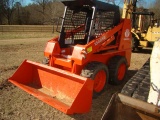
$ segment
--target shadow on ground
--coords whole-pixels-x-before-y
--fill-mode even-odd
[[[151,48],[145,48],[147,49],[142,49],[138,51],[132,52],[135,53],[140,53],[147,54],[151,54],[152,50]]]
[[[93,99],[92,106],[92,108],[90,112],[85,114],[78,114],[72,115],[70,116],[76,120],[83,120],[81,119],[88,120],[100,120],[104,113],[112,96],[113,94],[117,92],[117,93],[121,92],[121,91],[123,87],[130,78],[132,78],[132,76],[138,71],[136,70],[128,70],[126,77],[126,78],[123,84],[115,86],[116,85],[108,85],[107,89],[98,97],[99,98]]]

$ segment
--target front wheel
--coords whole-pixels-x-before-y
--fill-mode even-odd
[[[81,76],[89,78],[93,80],[94,80],[94,86],[93,88],[94,92],[94,96],[100,95],[103,91],[107,84],[108,79],[109,75],[107,66],[105,64],[98,62],[92,62],[88,63],[82,71],[81,74]]]

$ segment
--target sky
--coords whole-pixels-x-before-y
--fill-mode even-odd
[[[30,4],[31,3],[33,2],[30,0],[23,0],[23,4],[26,5]]]
[[[142,3],[143,6],[147,8],[148,7],[153,5],[155,1],[156,0],[143,0],[144,2],[144,4]]]

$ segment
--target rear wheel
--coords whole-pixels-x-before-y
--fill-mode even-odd
[[[93,80],[94,80],[94,89],[93,87],[94,93],[94,97],[95,97],[101,94],[106,86],[107,84],[108,76],[109,78],[108,70],[107,66],[105,64],[98,62],[92,62],[88,63],[82,71],[81,74],[81,76],[89,78]]]
[[[122,83],[123,82],[126,75],[127,67],[127,62],[125,58],[121,56],[116,56],[112,58],[111,58],[108,65],[110,77],[109,79],[109,83],[112,84],[118,85]]]

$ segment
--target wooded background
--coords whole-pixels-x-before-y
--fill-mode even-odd
[[[24,0],[0,0],[0,25],[52,25],[56,24],[56,23],[58,19],[57,18],[63,15],[64,5],[60,2],[57,1],[59,0],[32,0],[32,3],[25,5],[23,4]],[[146,6],[148,7],[145,9],[149,9],[149,11],[153,11],[155,14],[155,19],[160,18],[160,4],[159,0],[154,0],[154,2],[151,2],[153,3]],[[123,3],[123,0],[105,0],[109,3],[118,5],[122,7]],[[144,8],[146,7],[145,4],[147,4],[148,0],[139,0],[138,3],[138,5],[139,9]]]

